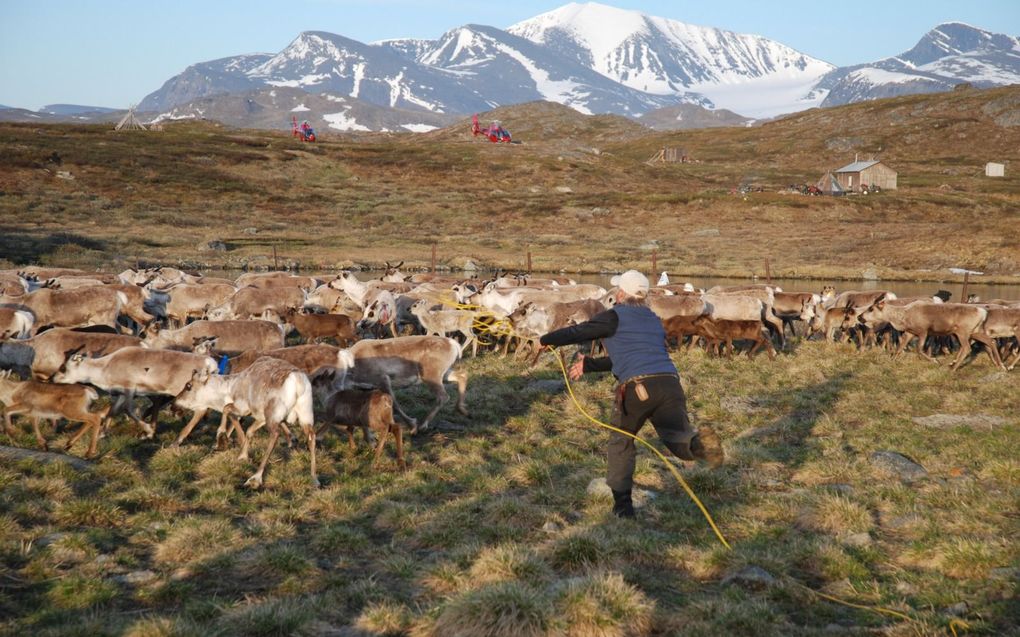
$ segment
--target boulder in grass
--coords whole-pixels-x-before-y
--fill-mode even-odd
[[[881,471],[895,475],[905,482],[911,482],[926,478],[929,474],[924,467],[903,455],[892,451],[876,451],[870,455],[870,461],[873,466]]]

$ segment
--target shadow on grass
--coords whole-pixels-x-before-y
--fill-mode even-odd
[[[41,235],[35,235],[17,231],[11,228],[0,226],[0,256],[12,262],[16,265],[26,265],[45,261],[47,257],[68,249],[82,249],[96,251],[105,251],[108,247],[106,242],[77,234],[61,232]]]

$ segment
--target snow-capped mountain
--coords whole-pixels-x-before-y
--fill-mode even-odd
[[[822,105],[830,106],[913,93],[948,91],[957,84],[966,82],[980,88],[1016,83],[1020,83],[1020,38],[989,32],[963,23],[947,23],[938,26],[929,32],[910,50],[900,55],[872,63],[840,68],[829,73],[820,81],[817,88],[828,94]]]
[[[208,95],[223,93],[244,92],[256,87],[257,83],[252,81],[246,73],[273,57],[265,53],[241,55],[204,62],[190,66],[181,73],[167,80],[161,88],[145,97],[138,105],[138,111],[165,111],[176,105],[183,104]]]
[[[567,105],[585,114],[600,113],[634,114],[683,101],[706,103],[703,97],[696,95],[658,96],[626,87],[582,65],[558,55],[543,46],[493,27],[478,25],[466,25],[449,31],[435,41],[418,42],[413,48],[417,51],[415,61],[430,68],[440,69],[456,78],[460,84],[485,97],[494,106],[545,100]],[[402,44],[409,51],[413,47]]]
[[[694,25],[595,3],[573,3],[509,27],[509,32],[536,42],[563,56],[574,60],[623,85],[652,94],[667,96],[690,91],[704,94],[717,106],[760,117],[816,106],[824,96],[803,97],[820,78],[835,67],[767,38]]]
[[[423,109],[434,112],[471,112],[488,108],[489,104],[480,96],[462,85],[450,75],[424,65],[413,63],[387,48],[369,45],[341,36],[324,32],[304,32],[282,51],[246,73],[248,78],[273,86],[297,87],[312,92],[331,92],[356,98],[370,103],[397,108]]]
[[[303,32],[280,53],[243,55],[194,64],[141,101],[139,111],[168,113],[175,107],[216,95],[234,95],[285,87],[357,100],[380,107],[445,114],[467,114],[535,100],[545,100],[567,105],[583,113],[610,113],[634,116],[687,103],[761,119],[814,107],[909,93],[947,90],[964,81],[982,87],[1020,82],[1020,40],[957,23],[943,24],[930,32],[909,52],[874,63],[838,68],[764,37],[698,26],[595,3],[573,3],[502,30],[491,26],[470,25],[454,28],[435,40],[396,39],[367,44],[322,31]],[[655,119],[682,121],[697,111],[662,112]]]

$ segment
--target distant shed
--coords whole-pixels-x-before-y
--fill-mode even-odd
[[[1001,163],[991,162],[987,162],[985,168],[985,175],[989,177],[1004,177],[1004,170],[1005,166]]]
[[[845,191],[852,192],[860,190],[862,186],[877,186],[884,190],[893,190],[897,188],[897,172],[886,166],[880,160],[872,160],[868,161],[856,161],[832,172],[839,184]]]

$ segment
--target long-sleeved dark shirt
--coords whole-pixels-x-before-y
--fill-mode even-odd
[[[618,314],[611,309],[598,313],[586,322],[556,330],[541,337],[540,342],[543,345],[559,346],[582,343],[598,339],[611,337],[615,334],[619,323]],[[608,356],[595,358],[586,356],[584,360],[584,373],[612,371],[612,361]]]

